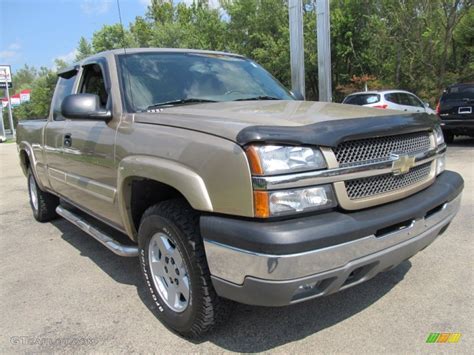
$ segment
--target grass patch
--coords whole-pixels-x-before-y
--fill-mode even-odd
[[[3,142],[3,144],[14,143],[16,142],[16,140],[12,138],[11,138],[7,139],[7,140]]]

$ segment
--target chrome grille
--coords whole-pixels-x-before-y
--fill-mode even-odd
[[[346,181],[345,185],[348,197],[352,200],[370,197],[376,195],[386,193],[397,190],[406,188],[410,186],[418,183],[428,178],[431,171],[431,162],[429,163],[423,164],[413,168],[406,174],[394,176],[392,173]]]
[[[391,153],[413,154],[429,150],[431,145],[429,132],[417,132],[408,134],[355,140],[342,143],[333,149],[335,156],[341,167],[362,164],[371,161],[384,160],[390,157]]]

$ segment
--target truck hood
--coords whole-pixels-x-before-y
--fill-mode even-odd
[[[423,130],[432,129],[438,120],[435,116],[424,114],[409,114],[399,111],[377,109],[359,106],[322,102],[300,101],[282,101],[248,101],[195,104],[159,109],[155,112],[137,113],[134,118],[135,122],[147,124],[165,125],[198,131],[222,137],[244,145],[251,142],[282,143],[293,144],[315,144],[329,146],[334,146],[344,140],[362,138],[366,136],[390,135]]]

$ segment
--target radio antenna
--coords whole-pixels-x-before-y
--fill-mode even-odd
[[[120,0],[116,0],[117,7],[118,11],[119,20],[121,28],[122,41],[122,45],[124,52],[124,62],[123,60],[124,67],[127,67],[127,54],[126,46],[125,33],[124,27],[121,14]],[[129,87],[129,93],[132,106],[134,109],[134,104],[133,95],[130,77],[130,74],[127,68],[126,72],[128,85]]]

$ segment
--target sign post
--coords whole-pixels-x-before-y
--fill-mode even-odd
[[[12,111],[11,98],[10,100],[9,90],[12,86],[11,67],[8,65],[0,65],[0,88],[5,88],[8,102],[9,119],[9,123],[10,127],[13,137],[17,136],[16,135],[16,134],[13,121]],[[3,114],[2,116],[2,128],[3,126]]]
[[[289,19],[290,41],[290,57],[291,75],[292,91],[299,97],[305,98],[305,79],[304,56],[303,25],[303,5],[302,0],[289,0]]]
[[[317,0],[316,3],[317,25],[317,46],[318,62],[319,94],[319,100],[328,102],[332,101],[331,67],[330,29],[329,0]]]
[[[6,135],[3,122],[3,104],[0,109],[1,118],[0,121],[0,142],[2,142],[6,141]]]

